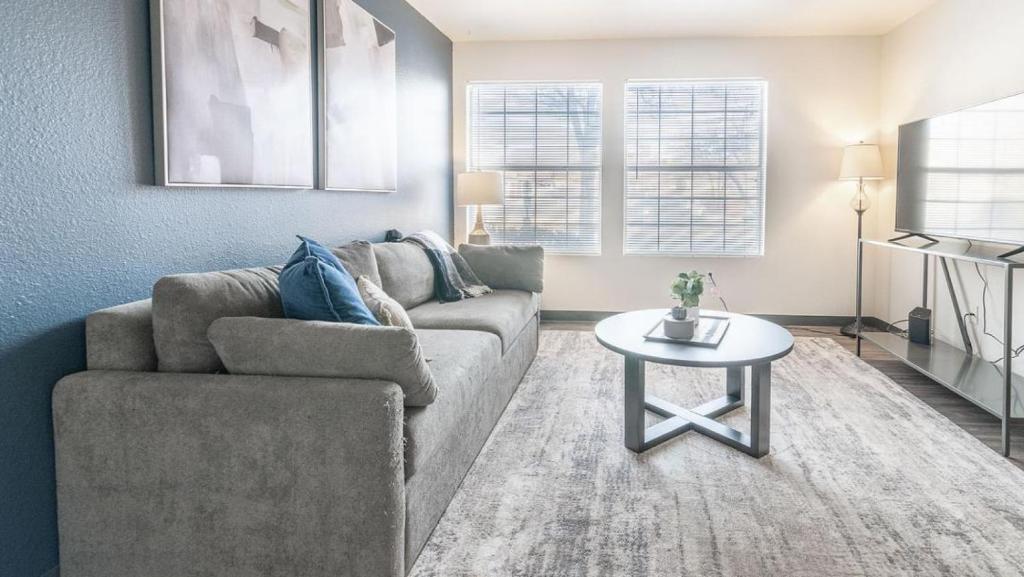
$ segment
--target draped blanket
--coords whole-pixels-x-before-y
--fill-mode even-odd
[[[405,236],[401,241],[417,245],[424,250],[434,269],[435,275],[435,297],[442,302],[451,302],[481,296],[492,292],[492,289],[481,282],[461,255],[439,235],[431,231],[424,231]]]

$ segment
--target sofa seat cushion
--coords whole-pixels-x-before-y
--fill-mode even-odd
[[[414,326],[419,329],[446,329],[480,331],[491,333],[500,337],[503,352],[508,349],[522,330],[537,312],[539,307],[539,298],[533,293],[516,290],[496,290],[490,294],[454,302],[444,303],[433,301],[421,305],[407,311]]]
[[[487,390],[485,385],[491,374],[499,367],[502,355],[500,341],[496,335],[485,332],[449,330],[427,330],[419,329],[415,331],[437,388],[437,393],[433,403],[424,407],[406,407],[405,437],[406,479],[414,474],[417,462],[422,462],[437,451],[445,449],[446,439],[459,432],[467,421],[471,421],[490,403],[501,396]]]

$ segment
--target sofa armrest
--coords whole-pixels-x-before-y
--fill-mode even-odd
[[[399,386],[383,381],[193,374],[89,371],[62,378],[53,393],[61,573],[70,577],[125,575],[404,575],[403,404]]]
[[[233,374],[370,379],[380,379],[397,383],[403,389],[405,406],[424,406],[433,402],[437,393],[437,388],[414,332],[403,327],[389,327],[289,319],[249,317],[223,317],[213,322],[208,331],[208,337],[225,367]]]
[[[157,367],[157,359],[153,337],[152,300],[146,299],[99,310],[88,315],[86,319],[87,366],[91,370],[155,371]]]
[[[482,282],[495,289],[508,289],[523,290],[538,293],[543,292],[544,247],[534,245],[524,246],[500,245],[483,246],[464,244],[459,246],[459,252]]]

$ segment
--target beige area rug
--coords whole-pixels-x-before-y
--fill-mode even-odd
[[[411,572],[415,577],[502,576],[665,576],[1024,575],[1024,473],[830,339],[798,339],[793,353],[773,366],[772,453],[759,461],[691,431],[639,456],[624,448],[622,440],[622,357],[602,348],[588,332],[542,331],[541,352]],[[723,395],[725,372],[669,367],[648,363],[648,391],[686,407]],[[746,431],[750,417],[744,406],[722,420]]]

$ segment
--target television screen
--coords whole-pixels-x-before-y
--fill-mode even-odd
[[[1024,94],[959,111],[903,125],[899,128],[896,228],[901,232],[1024,245]]]

